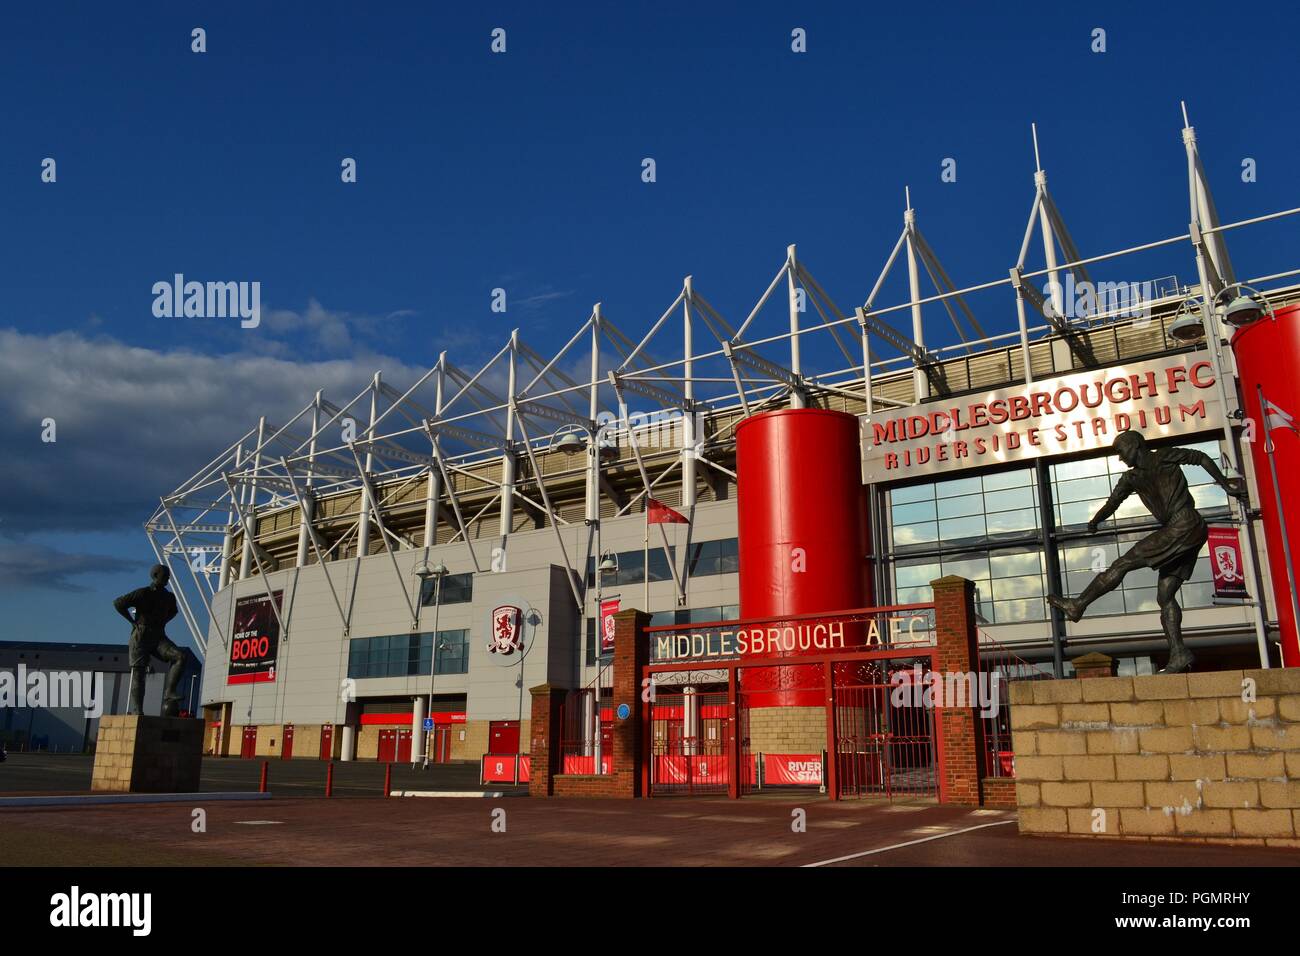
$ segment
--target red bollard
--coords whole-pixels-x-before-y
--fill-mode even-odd
[[[261,770],[259,792],[264,793],[268,792],[268,783],[269,761],[263,761]]]
[[[391,785],[392,763],[386,764],[386,769],[384,787],[384,796],[386,797],[390,796],[391,790]]]
[[[325,789],[325,797],[332,797],[333,775],[333,763],[332,761],[327,764],[327,771]]]

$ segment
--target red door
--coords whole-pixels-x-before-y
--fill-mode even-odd
[[[294,729],[293,724],[285,725],[283,732],[282,751],[282,759],[288,760],[292,758],[293,747]]]
[[[396,752],[396,757],[395,762],[410,762],[412,750],[412,731],[409,729],[397,731]]]
[[[247,759],[251,759],[256,756],[257,734],[257,726],[245,726],[243,730],[243,734],[241,746],[241,757]]]
[[[488,753],[494,755],[519,753],[520,733],[520,725],[518,720],[512,721],[491,721]]]
[[[448,725],[444,724],[435,726],[433,747],[430,758],[433,763],[445,763],[449,761],[450,757],[451,736],[452,728]]]
[[[379,762],[393,762],[396,756],[397,734],[396,729],[380,729],[379,734],[377,758]]]
[[[332,741],[333,733],[333,725],[323,725],[321,731],[319,758],[323,760],[331,760],[333,753]]]

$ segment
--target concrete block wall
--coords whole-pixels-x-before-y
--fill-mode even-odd
[[[1011,714],[1020,831],[1033,834],[1300,847],[1300,668],[1026,682],[1011,684]]]
[[[751,709],[748,716],[749,753],[806,754],[819,754],[826,748],[827,732],[825,707],[774,707]]]

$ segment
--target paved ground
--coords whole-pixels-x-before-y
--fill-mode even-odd
[[[0,765],[0,795],[14,795],[22,793],[86,793],[90,787],[93,757],[86,755],[11,754],[8,760]],[[392,785],[394,789],[435,790],[513,790],[502,786],[481,787],[478,780],[478,766],[474,764],[447,764],[414,770],[407,764],[394,764]],[[293,796],[315,796],[324,794],[326,765],[316,760],[269,760],[269,788],[272,793]],[[233,758],[204,758],[200,785],[203,792],[258,790],[262,761]],[[334,791],[337,796],[382,796],[385,766],[372,761],[352,762],[334,764]]]
[[[201,794],[190,804],[105,806],[73,809],[0,808],[0,865],[209,865],[632,866],[795,866],[811,864],[842,866],[1296,866],[1300,853],[1288,850],[1056,840],[1018,836],[1012,813],[917,804],[799,802],[779,797],[741,800],[672,798],[648,801],[449,798],[277,798],[263,802],[203,802]],[[807,811],[807,832],[791,831],[792,812],[799,807]],[[206,832],[193,832],[196,807],[206,812]]]

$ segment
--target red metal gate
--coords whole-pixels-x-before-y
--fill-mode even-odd
[[[650,789],[653,796],[720,794],[728,793],[732,770],[728,745],[731,708],[726,691],[681,692],[656,693],[649,707],[650,740]]]
[[[652,656],[642,675],[655,683],[644,733],[646,795],[720,793],[736,796],[772,789],[825,793],[831,800],[843,797],[938,797],[942,748],[934,709],[897,688],[929,671],[935,658],[934,604],[915,604],[773,619],[648,627]],[[853,634],[864,642],[791,658],[744,653],[736,635],[745,634],[747,641],[804,639],[824,624],[835,624],[838,635]],[[689,718],[692,697],[699,706],[711,705],[719,718],[715,744],[706,739],[709,731],[703,710]],[[787,694],[789,677],[799,670],[798,696]],[[690,684],[707,686],[706,693],[685,693]]]
[[[840,797],[938,796],[937,750],[933,709],[911,703],[910,687],[901,683],[855,684],[834,687],[835,731],[835,760],[838,789]]]

